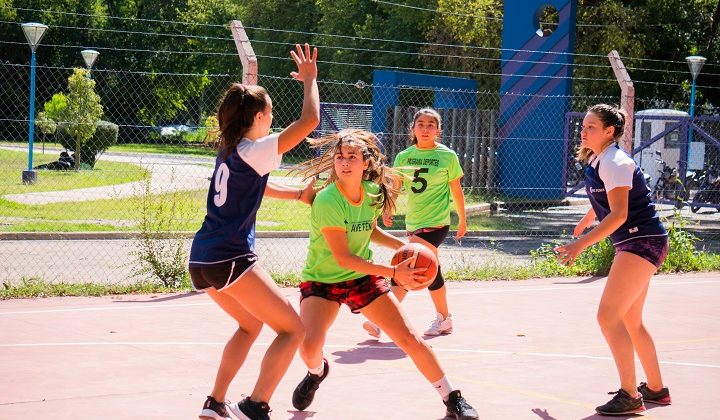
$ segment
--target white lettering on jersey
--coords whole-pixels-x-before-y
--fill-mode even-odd
[[[227,196],[227,186],[230,172],[228,167],[226,163],[221,163],[218,167],[215,174],[215,181],[214,186],[216,193],[213,198],[214,203],[217,207],[221,207],[226,202]]]

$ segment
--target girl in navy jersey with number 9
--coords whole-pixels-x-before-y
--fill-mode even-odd
[[[238,328],[226,344],[212,391],[206,400],[200,415],[201,419],[229,420],[228,407],[239,419],[256,420],[269,419],[269,401],[304,336],[304,328],[298,315],[267,273],[259,264],[254,248],[256,214],[264,196],[285,199],[295,199],[310,204],[315,196],[311,181],[302,190],[268,183],[269,173],[280,165],[282,154],[292,149],[314,130],[319,122],[319,97],[317,83],[317,50],[305,43],[304,48],[299,45],[290,53],[298,70],[290,75],[304,84],[304,98],[301,117],[278,134],[269,134],[272,121],[272,101],[263,87],[234,84],[224,94],[218,112],[220,133],[218,153],[207,200],[207,214],[192,243],[189,266],[190,275],[194,288],[205,291],[221,308],[238,322]],[[229,385],[243,363],[264,323],[278,334],[266,351],[254,389],[248,397],[236,404],[226,405],[225,398]]]
[[[575,228],[574,233],[578,240],[556,248],[561,262],[570,265],[584,249],[610,236],[616,252],[600,302],[597,317],[603,334],[611,350],[620,377],[621,387],[610,401],[596,408],[597,413],[604,415],[622,415],[638,413],[645,410],[644,402],[666,405],[671,403],[669,392],[663,384],[654,343],[642,320],[642,313],[651,277],[663,263],[668,251],[668,237],[651,200],[651,192],[645,181],[642,172],[629,155],[617,147],[616,141],[623,134],[626,121],[626,114],[616,107],[601,104],[590,107],[584,119],[581,137],[582,145],[579,155],[580,160],[588,165],[585,176],[586,190],[592,206]],[[637,386],[634,361],[635,352],[640,360],[648,380]],[[585,235],[579,236],[592,225],[596,217],[600,222]]]

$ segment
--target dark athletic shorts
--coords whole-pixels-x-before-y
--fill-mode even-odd
[[[437,248],[445,241],[449,233],[450,226],[424,228],[418,229],[412,232],[408,231],[407,233],[407,237],[416,236],[430,243]],[[440,268],[438,268],[438,273],[434,282],[428,286],[428,290],[432,291],[440,289],[444,284],[444,279]],[[394,286],[399,286],[392,278],[390,283]]]
[[[418,229],[412,232],[407,232],[408,237],[412,236],[416,236],[430,243],[437,248],[444,242],[447,237],[449,233],[450,226],[448,226],[425,228]]]
[[[258,257],[253,253],[248,253],[230,261],[214,264],[210,264],[199,267],[189,267],[189,273],[193,287],[197,290],[203,290],[213,288],[217,290],[221,290],[231,285],[241,277],[257,263]]]
[[[314,296],[339,303],[340,304],[344,303],[350,308],[352,313],[359,313],[360,310],[382,295],[390,291],[387,280],[383,277],[371,275],[338,283],[325,283],[308,281],[300,283],[301,301],[307,297]]]
[[[628,252],[639,256],[653,264],[658,268],[663,264],[668,252],[668,236],[662,236],[660,237],[653,237],[636,239],[615,245],[616,252]]]

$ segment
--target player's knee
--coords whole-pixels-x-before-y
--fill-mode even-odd
[[[425,343],[420,336],[416,335],[409,331],[401,333],[398,337],[393,337],[393,341],[402,349],[408,353],[413,353],[425,344]]]
[[[248,323],[238,324],[238,333],[242,334],[254,340],[258,337],[262,329],[262,323],[258,322],[259,323]]]
[[[279,334],[280,335],[285,335],[290,340],[298,345],[303,342],[306,335],[306,330],[304,326],[301,322],[299,322],[291,327]]]
[[[442,268],[438,267],[438,272],[433,282],[428,286],[428,290],[433,291],[438,290],[444,286],[444,280],[441,269]]]
[[[596,317],[598,324],[603,329],[611,328],[619,324],[623,324],[622,318],[617,315],[615,311],[605,308],[601,307],[598,311]]]
[[[316,334],[312,334],[310,331],[306,331],[304,338],[300,347],[302,353],[306,355],[313,355],[322,352],[322,348],[324,343],[324,336],[320,336]]]

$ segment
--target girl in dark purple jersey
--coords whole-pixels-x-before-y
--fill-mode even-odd
[[[616,146],[616,140],[622,136],[626,122],[626,113],[611,105],[600,104],[590,107],[583,121],[579,159],[588,165],[586,172],[586,190],[592,206],[573,231],[577,241],[556,248],[559,260],[566,265],[572,264],[577,256],[588,247],[608,237],[613,241],[616,251],[599,306],[597,317],[600,327],[611,350],[620,378],[621,387],[610,401],[596,408],[598,414],[609,415],[634,414],[645,410],[644,402],[671,404],[670,395],[662,380],[654,342],[642,321],[642,314],[650,280],[665,259],[668,248],[667,234],[659,219],[642,173],[630,156]],[[637,386],[634,357],[637,353],[648,381]],[[584,236],[580,235],[593,224],[596,217],[600,222]]]

